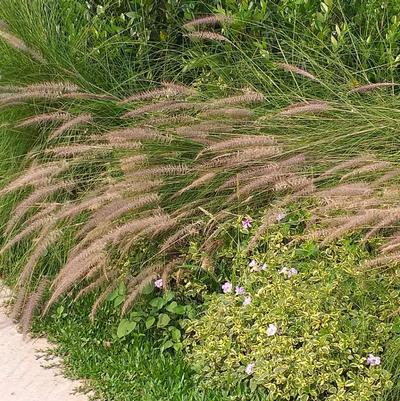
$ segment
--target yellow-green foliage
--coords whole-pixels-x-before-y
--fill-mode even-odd
[[[238,386],[246,389],[240,400],[250,399],[303,401],[308,400],[351,401],[368,401],[378,399],[383,392],[392,385],[389,372],[384,369],[384,348],[391,331],[390,315],[396,301],[385,280],[355,271],[358,262],[367,255],[365,251],[346,240],[323,251],[318,251],[311,242],[292,250],[283,244],[283,235],[276,233],[270,236],[265,243],[266,251],[255,256],[259,267],[264,261],[267,265],[265,270],[251,271],[248,260],[242,258],[240,275],[231,292],[211,295],[205,315],[189,327],[189,361],[198,373],[202,383],[208,387],[234,388]],[[243,307],[244,295],[236,295],[234,289],[238,285],[244,287],[251,300],[249,305]],[[367,360],[369,353],[382,358],[382,364],[369,367]],[[298,273],[290,278],[280,270],[285,267],[297,269]],[[267,329],[272,323],[277,329],[276,335],[268,336]],[[246,373],[246,366],[255,363],[252,374]]]

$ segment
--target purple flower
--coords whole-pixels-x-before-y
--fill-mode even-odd
[[[231,282],[226,282],[222,285],[221,289],[222,288],[223,293],[229,293],[231,292],[233,287]]]
[[[248,230],[252,226],[252,222],[251,218],[246,218],[244,219],[243,219],[241,223],[243,228],[244,229]]]
[[[369,354],[367,360],[367,364],[370,366],[375,366],[380,365],[381,361],[381,358],[377,356],[372,355],[374,354]]]
[[[267,264],[265,263],[263,263],[260,268],[260,270],[262,270],[263,271],[267,269]]]
[[[251,363],[247,365],[245,369],[246,374],[249,375],[253,374],[255,365],[255,363]]]
[[[279,222],[285,218],[286,216],[286,214],[284,212],[280,212],[276,214],[276,218],[277,222]]]
[[[269,324],[268,328],[267,329],[267,336],[273,336],[275,335],[277,331],[277,327],[273,324]]]
[[[251,295],[250,297],[249,295],[245,297],[243,302],[243,306],[247,306],[251,304],[252,300]]]
[[[161,278],[157,280],[154,283],[155,287],[158,288],[162,288],[163,286],[163,279]]]
[[[236,286],[235,289],[235,294],[238,295],[244,295],[246,293],[245,288],[238,286]]]

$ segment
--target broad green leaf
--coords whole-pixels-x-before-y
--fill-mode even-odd
[[[156,318],[153,316],[149,316],[146,321],[145,323],[146,329],[148,329],[153,326],[153,325],[155,322]]]
[[[144,312],[140,310],[138,310],[130,312],[130,317],[133,318],[137,317],[141,317],[145,316],[145,313]]]
[[[257,383],[254,379],[251,379],[250,382],[250,388],[251,392],[254,392],[257,388],[258,384]]]
[[[185,314],[186,310],[185,306],[181,305],[177,305],[174,310],[174,313],[177,314],[181,315]]]
[[[398,317],[394,319],[393,326],[393,332],[397,334],[400,334],[400,317]]]
[[[122,319],[117,329],[117,334],[118,338],[122,338],[126,336],[132,332],[135,328],[136,326],[136,322],[133,322],[126,319]]]
[[[150,305],[155,308],[159,310],[160,309],[165,305],[165,301],[160,297],[156,297],[158,298],[155,298],[150,301]]]
[[[175,296],[174,292],[170,291],[169,291],[165,292],[165,293],[163,297],[166,303],[170,302]]]
[[[118,288],[116,288],[112,293],[111,292],[107,298],[107,300],[111,302],[112,301],[119,295],[118,292]]]
[[[154,290],[154,285],[151,283],[149,284],[143,289],[142,294],[147,295],[151,294]]]
[[[173,342],[169,340],[167,341],[162,345],[162,349],[163,351],[173,346]]]
[[[181,334],[180,330],[174,327],[173,329],[172,327],[171,334],[172,339],[174,342],[178,342],[181,338]]]
[[[160,328],[166,327],[169,323],[170,321],[170,317],[166,314],[160,314],[158,318],[158,321],[157,326]]]
[[[118,307],[120,304],[124,302],[125,298],[125,296],[123,295],[118,295],[114,300],[114,307]]]
[[[126,292],[126,286],[124,282],[121,282],[118,288],[118,294],[121,296],[125,296]]]
[[[176,301],[171,302],[168,306],[167,304],[166,310],[172,313],[174,313],[176,308],[178,305]]]
[[[179,343],[175,343],[173,346],[173,347],[177,353],[179,351],[182,349],[182,343],[178,342]]]

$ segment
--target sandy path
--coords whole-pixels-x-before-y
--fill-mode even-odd
[[[15,325],[7,316],[3,304],[8,295],[8,291],[0,284],[0,401],[88,401],[88,397],[81,394],[74,394],[74,389],[81,383],[72,381],[63,377],[60,370],[54,367],[48,368],[43,367],[47,362],[43,359],[37,359],[41,349],[43,350],[50,347],[45,339],[24,340],[22,335],[17,332]],[[55,361],[53,359],[51,363],[52,367]]]

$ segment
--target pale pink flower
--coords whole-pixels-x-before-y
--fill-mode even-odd
[[[249,295],[245,297],[243,302],[243,306],[247,306],[251,304],[252,300],[251,295],[250,297]]]
[[[370,366],[376,366],[380,365],[381,361],[381,358],[377,356],[372,355],[374,354],[369,354],[367,360],[367,364]]]
[[[155,287],[158,288],[162,288],[163,286],[163,282],[162,278],[159,279],[154,282]]]
[[[223,293],[229,293],[231,292],[233,287],[231,282],[226,282],[222,285],[221,289],[222,288]]]
[[[279,271],[279,274],[283,274],[285,276],[290,279],[292,277],[298,274],[298,270],[295,268],[289,268],[285,266]]]
[[[249,230],[247,229],[251,228],[252,224],[252,219],[250,218],[246,218],[244,219],[243,219],[241,223],[243,228],[244,229]]]
[[[257,266],[257,261],[254,259],[252,259],[249,263],[249,267],[253,267],[252,268]]]
[[[267,336],[274,336],[277,332],[277,327],[273,324],[269,324],[268,328],[267,329]]]
[[[238,295],[244,295],[246,293],[245,288],[238,286],[236,286],[235,289],[235,294]]]
[[[279,222],[285,218],[286,216],[286,214],[282,212],[280,212],[276,214],[276,218],[277,222]]]
[[[278,273],[280,274],[287,275],[289,270],[288,267],[284,266]]]
[[[252,272],[258,272],[260,269],[256,260],[254,259],[252,259],[249,264],[250,270]]]
[[[247,365],[245,369],[246,374],[249,375],[253,374],[255,365],[255,363],[251,363]]]

